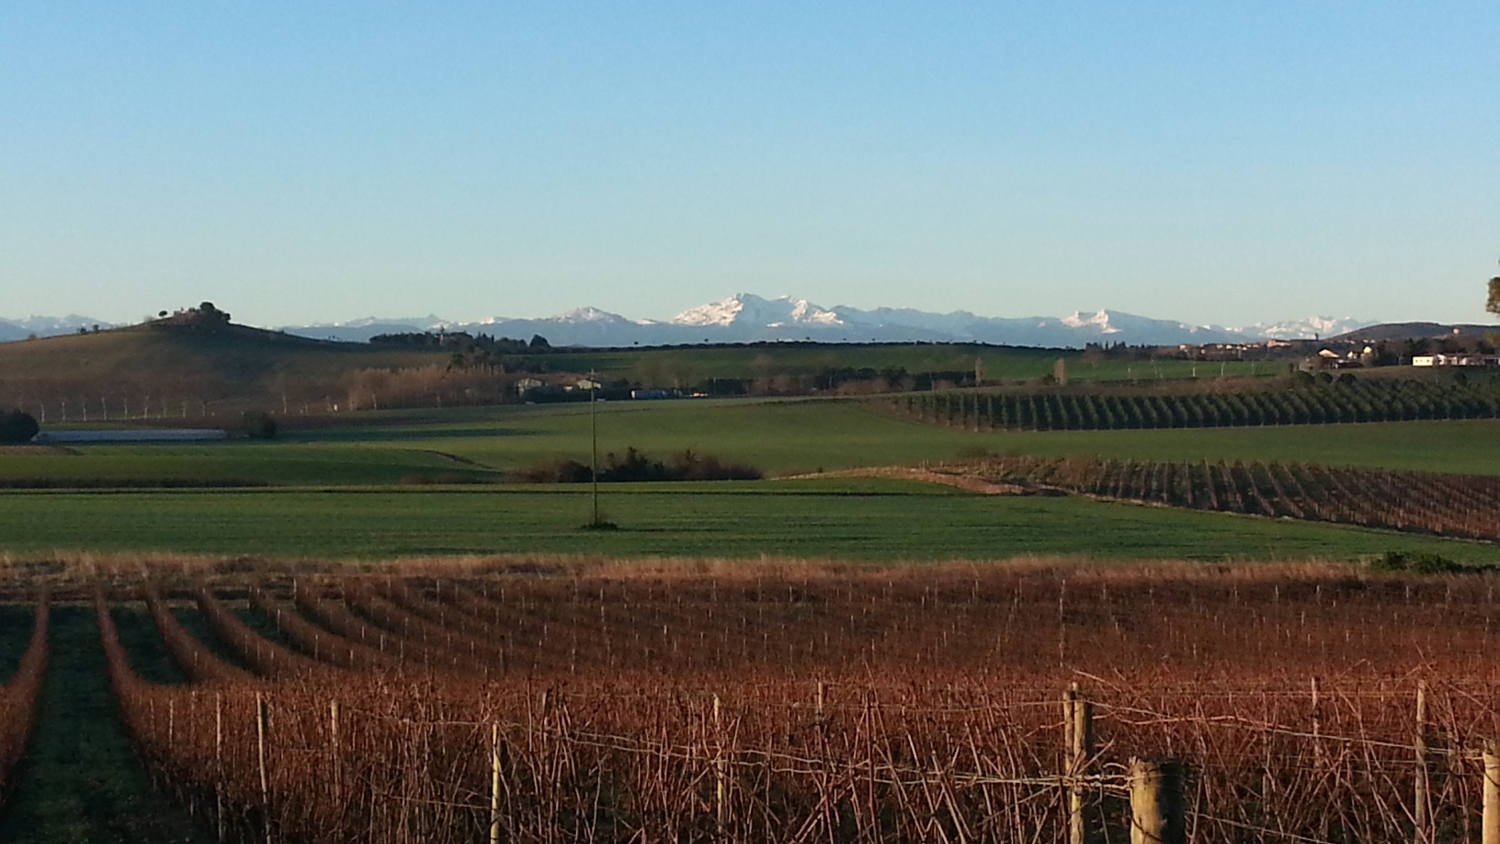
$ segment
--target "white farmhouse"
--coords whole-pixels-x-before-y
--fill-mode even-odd
[[[1419,367],[1454,366],[1471,367],[1500,367],[1500,354],[1459,353],[1461,354],[1441,354],[1412,356],[1412,365]]]

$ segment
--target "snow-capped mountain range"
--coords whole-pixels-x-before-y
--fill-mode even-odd
[[[0,342],[25,339],[33,335],[39,337],[76,333],[81,329],[93,330],[95,326],[102,328],[117,327],[110,323],[76,314],[60,317],[33,316],[22,319],[8,319],[0,318]]]
[[[437,316],[390,318],[369,317],[337,323],[281,326],[279,330],[310,338],[362,342],[380,334],[444,330],[523,338],[540,334],[555,346],[618,346],[767,341],[878,342],[916,341],[985,343],[1059,348],[1081,347],[1090,342],[1167,345],[1327,337],[1375,324],[1357,319],[1324,317],[1240,326],[1195,325],[1110,310],[1080,311],[1064,316],[986,317],[963,311],[936,313],[907,308],[862,309],[844,305],[826,308],[792,296],[769,298],[743,293],[685,310],[668,320],[634,319],[588,306],[546,318],[493,317],[471,321],[450,321]],[[0,341],[78,332],[80,327],[114,327],[89,317],[70,315],[62,318],[34,317],[23,320],[0,320]]]
[[[365,340],[381,332],[441,330],[475,332],[523,338],[540,333],[553,345],[614,346],[766,341],[877,342],[923,341],[969,342],[1048,347],[1081,347],[1090,342],[1166,345],[1325,337],[1374,324],[1369,321],[1325,317],[1233,327],[1189,324],[1108,310],[1075,313],[1060,317],[986,317],[963,311],[936,313],[904,308],[862,309],[844,305],[827,308],[796,297],[765,298],[754,294],[743,293],[687,309],[668,320],[636,319],[590,307],[547,318],[494,317],[470,322],[440,320],[434,317],[404,320],[370,318],[335,324],[282,327],[289,333],[322,339]]]

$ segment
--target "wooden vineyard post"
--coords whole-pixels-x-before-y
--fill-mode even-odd
[[[271,844],[272,836],[270,820],[268,775],[266,761],[266,746],[268,711],[262,692],[256,692],[257,752],[262,810],[263,815],[262,820],[266,844]]]
[[[341,781],[340,732],[340,707],[338,701],[335,699],[330,701],[330,750],[333,788],[337,799],[342,800]]]
[[[1078,684],[1074,683],[1063,695],[1063,710],[1066,758],[1065,779],[1068,795],[1069,817],[1068,822],[1069,844],[1085,844],[1087,833],[1085,814],[1085,791],[1082,779],[1089,759],[1093,753],[1093,741],[1092,704],[1080,695]]]
[[[721,702],[719,696],[715,693],[712,704],[712,714],[716,745],[714,762],[715,786],[716,825],[721,836],[726,832],[728,824],[727,801],[727,765],[723,755],[723,736],[721,722]]]
[[[225,837],[223,812],[224,812],[222,791],[223,781],[223,729],[222,692],[215,692],[215,759],[216,775],[214,787],[215,797],[215,807],[217,840],[222,843]]]
[[[1500,741],[1490,740],[1485,743],[1482,757],[1484,781],[1483,787],[1482,844],[1500,844]]]
[[[499,732],[498,723],[492,723],[490,749],[491,775],[490,815],[489,838],[490,844],[497,844],[500,840],[500,804],[501,770],[499,747]]]
[[[1425,681],[1419,681],[1416,694],[1415,733],[1414,745],[1416,760],[1414,795],[1414,841],[1418,844],[1431,844],[1432,837],[1431,820],[1429,813],[1429,774],[1427,762],[1426,728],[1427,712],[1427,685]]]
[[[1184,821],[1183,770],[1180,763],[1173,761],[1150,762],[1136,759],[1130,765],[1131,844],[1186,844],[1186,829]]]
[[[1313,676],[1310,683],[1311,699],[1311,730],[1313,746],[1314,766],[1315,770],[1322,770],[1322,748],[1320,740],[1321,731],[1320,694],[1320,687],[1318,678]]]
[[[1065,797],[1064,802],[1069,807],[1068,826],[1068,839],[1070,844],[1074,843],[1073,832],[1075,826],[1071,813],[1071,796],[1072,754],[1075,728],[1074,707],[1077,697],[1076,685],[1063,691],[1062,699],[1063,749],[1062,784]]]

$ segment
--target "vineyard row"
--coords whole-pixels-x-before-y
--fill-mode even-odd
[[[1492,541],[1500,540],[1500,478],[1393,471],[1272,462],[1161,462],[1090,458],[1040,458],[1018,457],[993,459],[936,470],[1034,489],[1052,489],[1119,500],[1145,502],[1188,508],[1330,522]]]
[[[1500,417],[1500,389],[1488,386],[1418,381],[1364,381],[1353,383],[1273,390],[1226,391],[1182,394],[1106,394],[1087,392],[1053,392],[1024,394],[959,391],[913,393],[877,402],[902,415],[928,422],[970,430],[1096,430],[1321,424]]]
[[[44,594],[37,603],[30,640],[9,683],[0,687],[0,791],[7,794],[12,790],[14,773],[25,751],[32,732],[42,682],[48,657],[48,623],[50,614],[48,597]]]
[[[1283,687],[1215,694],[1211,681],[1191,695],[1174,695],[1121,678],[1059,711],[1057,696],[1002,681],[960,687],[961,672],[899,688],[850,682],[784,682],[778,689],[742,676],[677,674],[666,659],[654,678],[534,675],[485,680],[462,671],[357,672],[305,662],[265,663],[269,677],[246,679],[231,665],[206,667],[216,656],[184,642],[169,649],[206,679],[185,687],[155,686],[135,676],[103,602],[97,615],[122,713],[147,764],[190,805],[213,808],[218,823],[247,839],[407,841],[542,840],[1064,841],[1080,818],[1091,838],[1126,834],[1125,759],[1170,756],[1193,772],[1185,787],[1195,837],[1272,842],[1288,832],[1313,841],[1386,840],[1421,816],[1440,841],[1479,833],[1483,798],[1478,756],[1496,727],[1494,686],[1433,684],[1412,709],[1413,683],[1313,683],[1299,693]],[[443,604],[405,584],[376,603],[364,584],[351,608],[381,608],[387,634],[455,653],[471,653],[462,633],[433,638],[400,609],[397,596]],[[242,627],[228,646],[241,664],[281,648]],[[166,638],[184,636],[168,614],[155,614]],[[202,612],[228,612],[213,595],[198,594]]]

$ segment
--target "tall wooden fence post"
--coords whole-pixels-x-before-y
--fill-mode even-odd
[[[1491,740],[1486,742],[1483,754],[1484,781],[1483,789],[1482,844],[1500,844],[1500,741]]]
[[[497,844],[500,840],[500,804],[501,772],[498,723],[493,723],[490,746],[491,766],[491,781],[489,838],[490,844]]]
[[[1175,761],[1150,762],[1137,759],[1130,763],[1131,844],[1186,844],[1186,829],[1184,820],[1183,769],[1180,763]]]
[[[223,707],[222,692],[215,692],[215,762],[216,774],[214,790],[215,794],[216,822],[217,840],[222,843],[225,839],[223,792],[224,771],[223,762]]]
[[[716,693],[713,697],[712,709],[713,725],[716,743],[714,768],[715,777],[716,825],[721,836],[726,832],[728,824],[727,785],[727,764],[724,758],[723,735],[721,720],[721,701]]]
[[[1312,713],[1311,718],[1311,728],[1315,769],[1321,770],[1323,758],[1321,740],[1320,684],[1317,676],[1312,676],[1310,684]]]
[[[266,844],[272,844],[272,837],[269,798],[269,788],[266,758],[266,743],[268,727],[268,710],[262,692],[257,691],[256,698],[257,749],[264,835]]]
[[[1414,748],[1416,759],[1414,794],[1414,844],[1431,844],[1432,838],[1431,820],[1429,808],[1429,776],[1427,754],[1426,732],[1427,710],[1427,685],[1425,681],[1419,681],[1416,694],[1415,733]]]
[[[338,800],[342,800],[341,782],[340,729],[340,707],[339,702],[335,699],[330,701],[330,750],[333,788]]]
[[[1064,692],[1063,705],[1066,763],[1065,776],[1069,809],[1069,844],[1086,844],[1085,791],[1082,781],[1089,760],[1093,753],[1094,738],[1092,716],[1092,704],[1081,696],[1077,682]]]

